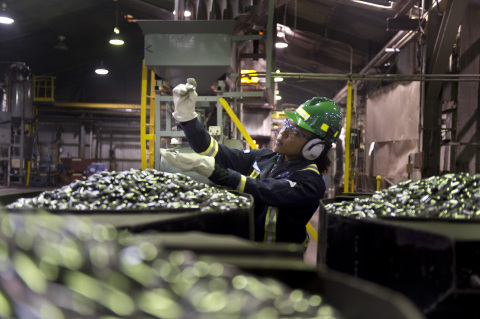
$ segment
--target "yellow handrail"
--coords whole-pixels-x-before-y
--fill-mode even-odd
[[[148,163],[149,168],[154,168],[154,164],[155,142],[155,92],[154,94],[155,86],[155,74],[152,70],[150,73],[150,88],[149,92],[150,108],[149,119],[151,123],[147,124],[149,127],[149,133],[146,137],[153,136],[149,142],[149,159]]]
[[[142,170],[145,170],[147,167],[147,161],[146,138],[146,117],[147,95],[148,69],[145,65],[145,61],[143,59],[142,64],[142,69],[141,92],[141,115],[140,113],[141,121],[140,126],[141,152],[141,156]]]
[[[55,87],[54,84],[55,76],[33,76],[34,92],[33,98],[34,102],[54,102],[54,91]]]
[[[240,121],[227,102],[224,98],[219,98],[219,102],[221,103],[225,110],[238,128],[245,139],[252,149],[256,149],[258,148],[248,133],[243,126]]]
[[[351,115],[352,93],[352,82],[348,80],[347,89],[346,118],[345,153],[345,158],[344,181],[344,192],[347,193],[349,186],[350,152],[350,129]]]

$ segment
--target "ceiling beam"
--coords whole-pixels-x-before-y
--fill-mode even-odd
[[[418,0],[398,0],[394,2],[393,8],[395,12],[395,14],[394,18],[397,18],[406,15],[411,8],[417,3],[418,3]]]

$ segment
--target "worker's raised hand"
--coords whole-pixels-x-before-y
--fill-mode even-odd
[[[171,151],[166,149],[160,149],[161,156],[166,159],[169,164],[183,171],[193,171],[198,173],[206,177],[210,177],[214,171],[215,161],[213,157],[205,156],[194,153],[180,153],[175,151]]]
[[[195,104],[198,96],[195,89],[196,89],[197,84],[194,78],[188,78],[186,84],[180,84],[176,86],[173,90],[173,99],[175,107],[175,111],[173,113],[174,118],[179,122],[185,122],[193,119],[198,116],[195,110]]]

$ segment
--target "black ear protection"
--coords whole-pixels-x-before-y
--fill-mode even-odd
[[[309,139],[303,147],[302,150],[302,155],[305,159],[310,160],[315,160],[320,157],[327,153],[332,146],[331,140],[336,132],[335,128],[330,126],[326,134],[325,139],[323,139],[316,137]]]

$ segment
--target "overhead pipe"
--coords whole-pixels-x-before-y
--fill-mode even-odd
[[[53,103],[54,107],[75,108],[87,108],[110,109],[124,109],[126,110],[141,109],[141,105],[139,104],[135,104],[113,103],[95,103],[75,102],[55,102]]]
[[[399,31],[382,49],[359,73],[368,73],[372,68],[385,62],[393,53],[385,52],[385,48],[399,48],[399,49],[408,43],[417,35],[417,31],[409,30],[411,31]],[[347,87],[343,87],[335,96],[333,100],[337,102],[343,100],[347,91]],[[428,18],[430,11],[434,10],[434,6],[424,13],[425,4],[422,0],[422,19]]]
[[[350,45],[346,43],[339,41],[328,38],[324,38],[321,40],[325,40],[328,42],[332,42],[337,44],[346,46],[349,48],[350,52],[350,74],[353,74],[353,47]]]
[[[405,44],[409,41],[417,34],[412,31],[400,31],[393,37],[375,57],[359,72],[362,73],[367,73],[372,68],[376,65],[383,62],[394,53],[385,52],[385,48],[388,48],[393,46],[398,47],[396,44],[400,42],[400,41]],[[336,95],[333,100],[337,102],[343,100],[345,96],[348,86],[342,88]]]
[[[275,77],[281,77],[284,79],[294,79],[317,80],[343,80],[347,81],[351,80],[372,81],[445,81],[466,82],[471,81],[475,82],[480,80],[480,74],[377,74],[373,75],[359,74],[337,74],[315,73],[292,73],[281,72],[275,73]]]

